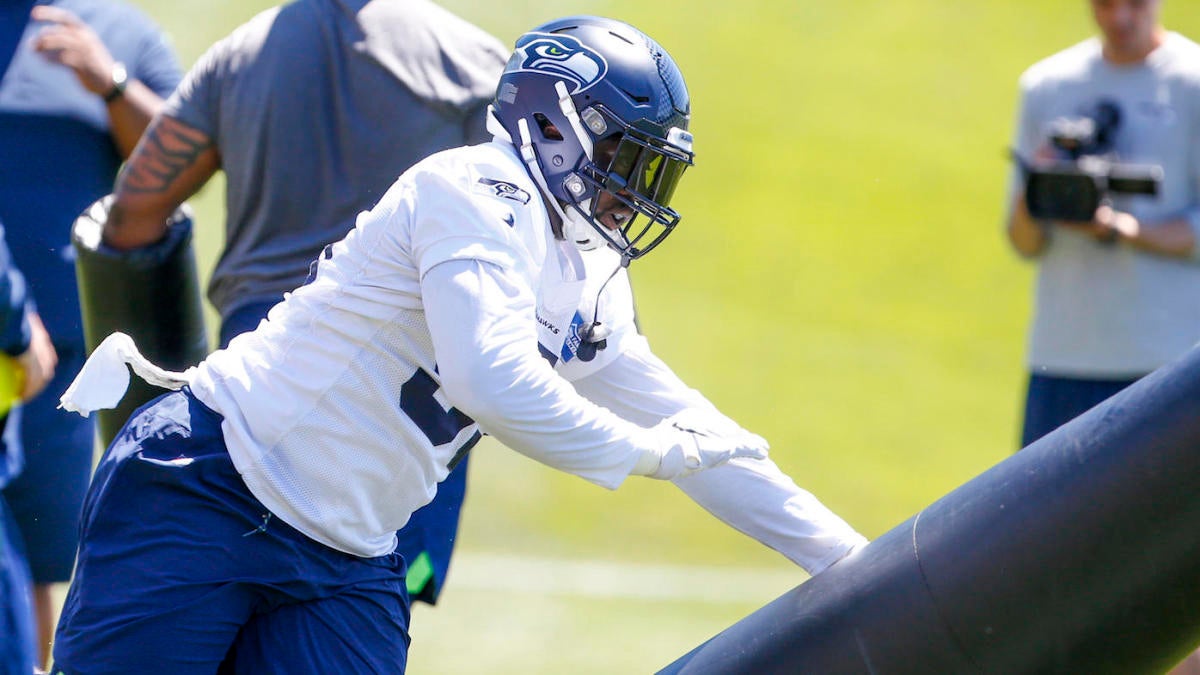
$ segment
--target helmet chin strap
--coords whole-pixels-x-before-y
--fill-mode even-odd
[[[555,83],[555,90],[559,97],[558,101],[560,110],[568,121],[589,162],[594,161],[594,148],[590,136],[584,128],[581,119],[564,82],[560,80]]]
[[[569,212],[563,219],[563,232],[565,237],[576,245],[580,250],[589,251],[599,248],[605,244],[598,235],[591,223],[586,220],[579,211],[569,208]],[[590,209],[590,199],[579,204],[580,209]]]
[[[522,160],[544,196],[544,201],[556,212],[562,223],[562,235],[581,250],[588,251],[596,249],[603,245],[594,229],[576,208],[564,209],[549,189],[541,169],[532,141],[527,120],[523,118],[517,121],[519,140],[519,150]],[[590,199],[579,205],[582,209],[590,206]]]
[[[528,123],[525,117],[517,120],[519,139],[518,149],[522,159],[533,179],[543,194],[545,200],[565,224],[567,219],[566,214],[549,188],[545,180],[544,175],[533,146]]]
[[[591,199],[574,203],[569,215],[563,215],[564,234],[575,243],[580,250],[589,251],[610,243],[583,214],[591,209]],[[589,163],[594,161],[594,146],[569,93],[565,82],[559,80],[555,85],[560,110],[569,123],[585,154]],[[618,251],[621,257],[621,267],[628,267],[631,260],[626,252]]]

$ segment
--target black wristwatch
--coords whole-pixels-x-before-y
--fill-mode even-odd
[[[125,91],[128,77],[127,70],[124,64],[120,62],[114,62],[112,69],[112,87],[103,97],[105,104],[110,103],[123,95]]]

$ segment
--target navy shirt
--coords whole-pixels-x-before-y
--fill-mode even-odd
[[[83,345],[70,227],[77,216],[93,201],[111,192],[122,159],[110,135],[108,112],[102,99],[83,88],[72,70],[49,61],[32,49],[32,40],[46,25],[29,20],[30,2],[0,4],[0,67],[12,55],[7,69],[0,77],[0,219],[7,228],[8,243],[18,267],[24,271],[41,316],[56,344]],[[115,60],[125,63],[131,80],[136,78],[165,99],[180,79],[180,65],[159,29],[139,11],[119,2],[95,0],[56,0],[48,3],[75,13],[97,33]]]

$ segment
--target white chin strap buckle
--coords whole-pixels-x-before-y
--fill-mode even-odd
[[[577,211],[573,208],[567,208],[563,221],[563,236],[579,249],[585,251],[595,250],[605,244],[600,235],[588,221]],[[590,199],[578,205],[580,209],[590,209]]]

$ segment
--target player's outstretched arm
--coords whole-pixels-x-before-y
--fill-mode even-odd
[[[866,544],[865,538],[808,492],[800,488],[770,458],[756,459],[738,458],[709,470],[676,479],[675,484],[697,503],[727,524],[778,551],[811,574],[816,574],[857,548]],[[575,382],[576,389],[590,400],[637,424],[649,425],[685,410],[699,412],[716,433],[744,433],[739,425],[723,415],[695,389],[690,388],[651,352],[644,338],[638,337],[625,342],[621,355],[600,370]]]
[[[426,318],[434,344],[442,387],[454,406],[475,420],[481,428],[509,447],[546,464],[613,489],[632,473],[665,479],[691,474],[740,456],[765,456],[765,442],[751,434],[715,438],[679,419],[639,427],[584,399],[538,355],[532,292],[515,274],[493,264],[472,260],[453,260],[438,264],[426,273],[421,283]]]
[[[660,436],[660,447],[664,449],[660,457],[646,455],[631,473],[667,480],[678,479],[725,463],[735,458],[766,459],[768,446],[764,438],[739,428],[730,430],[712,426],[712,418],[703,410],[685,409],[663,420],[652,430]]]

